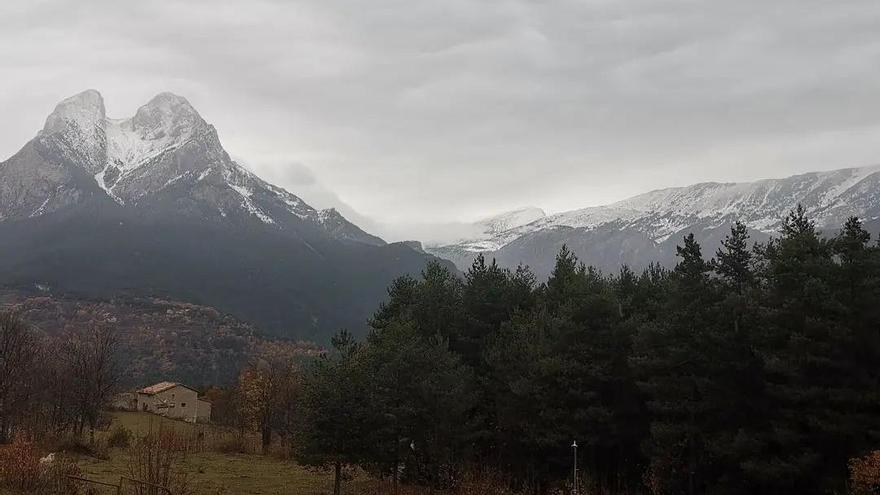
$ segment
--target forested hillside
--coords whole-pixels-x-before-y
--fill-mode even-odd
[[[239,370],[265,341],[251,326],[213,308],[169,300],[120,296],[106,300],[93,300],[60,296],[36,291],[0,291],[0,307],[13,311],[45,337],[61,339],[69,332],[98,325],[112,326],[118,339],[117,357],[119,366],[118,381],[123,388],[139,388],[162,380],[179,381],[193,386],[228,385],[236,381]],[[316,346],[309,344],[295,344],[305,355],[318,352]]]
[[[305,379],[298,459],[318,465],[358,465],[384,476],[440,486],[455,485],[465,471],[493,472],[520,489],[540,494],[571,481],[573,440],[578,441],[581,481],[601,493],[740,493],[795,494],[845,492],[849,460],[880,448],[880,249],[854,217],[832,239],[823,239],[800,206],[786,218],[776,239],[752,246],[747,229],[737,222],[716,253],[703,253],[691,234],[683,238],[674,270],[653,266],[637,274],[625,267],[610,275],[584,266],[563,247],[550,278],[539,286],[528,269],[505,270],[479,256],[463,281],[438,264],[429,265],[420,278],[402,277],[392,283],[389,300],[374,314],[370,336],[360,344],[343,332],[334,340],[337,352],[318,362]]]

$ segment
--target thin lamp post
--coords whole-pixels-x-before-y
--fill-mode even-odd
[[[573,479],[574,483],[573,488],[573,494],[577,495],[578,491],[578,481],[577,458],[577,444],[574,440],[571,446],[573,449]]]

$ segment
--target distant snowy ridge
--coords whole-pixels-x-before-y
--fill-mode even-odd
[[[585,208],[546,216],[538,214],[533,221],[508,224],[501,222],[484,221],[474,224],[482,234],[446,245],[428,245],[426,251],[451,259],[464,269],[475,253],[482,252],[508,260],[508,264],[539,262],[533,257],[556,248],[562,242],[579,245],[585,256],[601,257],[599,264],[611,265],[624,260],[640,260],[647,255],[669,258],[670,251],[662,246],[688,230],[707,233],[707,239],[717,240],[713,230],[723,228],[735,221],[742,221],[755,232],[765,236],[777,233],[784,218],[790,210],[802,203],[820,228],[835,229],[849,216],[858,216],[869,222],[880,217],[880,166],[872,166],[802,174],[782,179],[768,179],[742,183],[706,183],[656,190],[607,205]],[[518,210],[492,218],[521,218]]]
[[[645,228],[655,242],[663,242],[671,235],[688,227],[695,220],[717,220],[719,224],[734,217],[756,230],[768,233],[776,232],[784,216],[799,203],[804,205],[821,225],[830,220],[835,207],[847,207],[847,194],[853,192],[862,182],[880,172],[879,166],[802,174],[784,179],[768,179],[745,183],[702,183],[689,186],[656,190],[605,206],[560,213],[531,225],[534,229],[561,226],[577,228],[592,228],[611,222],[630,224],[649,218],[656,220]]]
[[[546,217],[546,213],[542,209],[535,207],[525,207],[480,220],[474,224],[475,230],[480,233],[472,239],[463,239],[459,242],[468,246],[469,250],[478,251],[484,251],[497,249],[503,245],[506,238],[505,234],[514,232],[514,229],[530,224]]]

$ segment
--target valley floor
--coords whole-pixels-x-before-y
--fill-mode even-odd
[[[208,450],[189,454],[182,463],[189,479],[189,484],[197,495],[238,494],[252,494],[271,495],[292,493],[306,495],[331,493],[333,484],[332,472],[325,473],[307,469],[277,455],[264,456],[259,454],[223,453]],[[200,433],[204,436],[217,438],[221,435],[232,433],[214,427],[190,424],[163,418],[148,413],[128,412],[114,412],[110,430],[120,423],[136,435],[142,435],[160,428],[173,429],[184,435]],[[86,479],[118,484],[121,476],[128,476],[128,454],[127,449],[109,449],[107,459],[84,456],[77,461]],[[364,475],[346,483],[348,493],[369,491],[369,481]]]
[[[332,491],[332,475],[308,471],[292,462],[258,455],[242,454],[199,453],[188,456],[184,463],[191,484],[195,489],[195,494],[266,494],[271,495],[293,493],[307,495],[325,494]],[[93,480],[118,483],[120,476],[127,476],[127,460],[125,452],[113,450],[109,460],[85,458],[79,463],[85,477]]]

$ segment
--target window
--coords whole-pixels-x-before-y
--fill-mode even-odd
[[[186,403],[181,403],[181,407],[184,408],[186,407]]]

